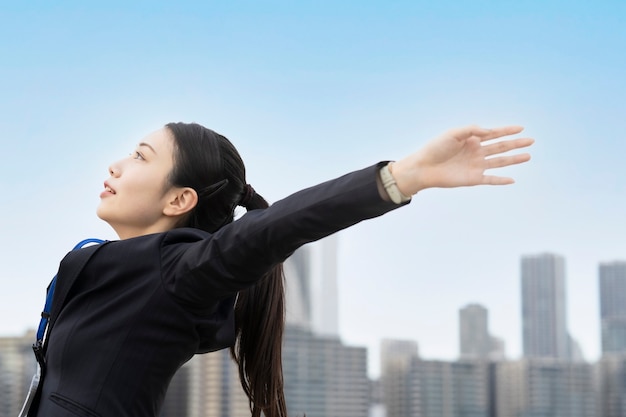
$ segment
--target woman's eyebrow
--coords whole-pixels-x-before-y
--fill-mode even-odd
[[[150,145],[144,142],[142,142],[137,145],[140,147],[144,146],[149,148],[154,154],[157,154],[154,148]]]

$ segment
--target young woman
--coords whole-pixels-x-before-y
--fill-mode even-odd
[[[111,225],[121,239],[70,252],[60,265],[48,338],[44,347],[46,367],[37,402],[29,415],[43,417],[93,416],[106,417],[157,417],[169,383],[176,370],[196,354],[230,347],[254,416],[283,417],[287,415],[283,393],[281,360],[284,302],[281,262],[303,244],[319,239],[366,219],[375,217],[406,204],[414,194],[425,188],[513,183],[511,178],[487,175],[483,171],[525,162],[531,157],[527,154],[506,155],[502,153],[532,145],[533,139],[521,138],[488,143],[492,139],[520,133],[520,126],[488,130],[473,126],[448,131],[419,151],[394,163],[383,162],[298,192],[270,206],[246,181],[244,164],[233,145],[224,137],[197,124],[172,123],[144,138],[131,156],[111,165],[96,214]],[[233,222],[233,212],[238,205],[247,208],[247,214]]]

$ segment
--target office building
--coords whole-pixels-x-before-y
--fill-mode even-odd
[[[488,326],[488,310],[479,304],[470,304],[459,310],[459,325],[460,359],[483,359],[500,360],[504,359],[505,354],[504,349],[504,341],[491,335]]]
[[[338,236],[334,234],[323,239],[311,245],[313,249],[312,257],[313,261],[312,266],[314,286],[313,297],[313,331],[320,336],[339,337],[338,300],[338,283],[337,270]]]
[[[570,355],[570,339],[567,331],[566,314],[565,275],[565,262],[563,257],[553,254],[541,254],[532,256],[523,256],[521,262],[522,315],[523,335],[523,353],[525,358],[551,358],[568,359]]]
[[[410,415],[424,417],[456,417],[460,416],[483,417],[490,417],[490,383],[489,362],[485,360],[463,360],[452,362],[419,360],[414,362],[412,371],[414,383],[412,384],[416,389],[416,398],[413,402],[415,408]]]
[[[303,246],[294,252],[284,263],[285,286],[286,296],[286,322],[290,324],[297,325],[306,328],[311,328],[313,319],[312,272],[312,247],[308,246]]]
[[[583,363],[577,363],[555,359],[525,359],[518,361],[494,363],[494,404],[495,416],[500,417],[540,416],[553,417],[597,417],[596,402],[593,381],[593,369],[591,365]]]
[[[288,412],[290,416],[301,416],[306,413],[307,417],[367,417],[370,403],[370,383],[367,373],[367,352],[365,348],[344,346],[338,338],[319,336],[306,329],[290,325],[286,327],[283,348],[283,361],[284,381]]]
[[[248,399],[241,386],[237,366],[231,358],[229,348],[220,351],[197,355],[188,362],[189,371],[188,408],[189,412],[187,417],[250,417],[250,411]]]
[[[488,313],[487,309],[477,304],[471,304],[459,310],[459,321],[460,357],[464,359],[475,358],[487,358],[491,349],[491,342],[488,327]]]
[[[604,355],[597,364],[598,378],[598,386],[597,390],[598,396],[598,415],[601,417],[622,417],[626,416],[626,354],[621,354],[614,353]]]
[[[32,349],[32,345],[35,340],[35,335],[33,331],[29,331],[25,335],[16,337],[4,337],[0,338],[0,416],[17,416],[19,413],[26,397],[31,380],[36,370],[36,361]]]
[[[626,261],[607,263],[601,263],[599,267],[600,313],[602,350],[603,354],[614,353],[626,353]]]
[[[418,381],[413,376],[413,363],[419,359],[417,343],[413,341],[384,339],[381,343],[381,377],[382,399],[386,412],[386,417],[399,417],[412,416],[417,409],[417,391],[418,387],[414,384]]]

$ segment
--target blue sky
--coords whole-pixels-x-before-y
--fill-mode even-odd
[[[521,350],[519,263],[522,255],[549,251],[566,257],[569,327],[590,361],[599,354],[598,262],[626,259],[624,128],[626,109],[626,4],[619,1],[450,1],[188,2],[104,2],[97,4],[74,1],[7,2],[0,11],[0,120],[3,162],[0,166],[2,261],[4,269],[0,299],[0,334],[17,334],[36,323],[46,285],[66,251],[84,236],[116,237],[94,214],[109,162],[125,156],[143,136],[170,121],[196,121],[223,133],[237,145],[248,166],[248,180],[272,202],[301,188],[384,159],[399,159],[447,128],[472,123],[490,126],[521,123],[536,141],[531,163],[504,171],[518,180],[512,187],[424,191],[406,208],[339,234],[340,330],[345,343],[367,346],[375,357],[382,337],[416,340],[425,358],[453,359],[458,353],[457,309],[476,301],[489,309],[491,332],[506,340],[508,357],[517,358]]]

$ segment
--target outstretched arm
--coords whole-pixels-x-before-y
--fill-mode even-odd
[[[519,126],[510,126],[492,129],[486,129],[475,126],[469,126],[461,128],[452,129],[428,143],[420,150],[392,164],[390,170],[400,191],[406,196],[410,196],[424,189],[436,187],[445,188],[486,184],[495,185],[502,185],[514,183],[512,178],[484,174],[486,170],[514,165],[528,161],[531,156],[527,153],[508,155],[503,155],[507,152],[529,146],[535,141],[530,138],[522,138],[510,139],[489,143],[492,140],[519,133],[524,129]]]

